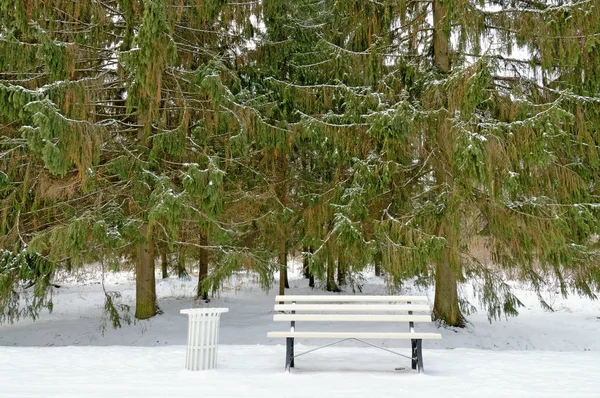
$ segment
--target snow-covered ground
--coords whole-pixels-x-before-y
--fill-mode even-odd
[[[13,325],[0,325],[0,397],[179,397],[191,394],[203,397],[395,397],[408,394],[420,397],[456,396],[471,397],[565,397],[600,397],[600,303],[576,297],[565,299],[550,291],[543,297],[556,309],[554,313],[543,311],[535,294],[523,289],[515,291],[526,306],[519,317],[490,324],[484,312],[471,315],[466,329],[438,329],[435,324],[418,325],[418,331],[442,332],[443,340],[424,341],[425,376],[408,369],[396,370],[399,366],[410,368],[409,360],[356,343],[345,343],[298,358],[291,374],[283,372],[285,346],[283,339],[266,338],[267,330],[285,330],[286,325],[272,321],[275,288],[266,294],[245,274],[231,280],[227,288],[207,305],[192,299],[196,280],[182,281],[176,278],[158,280],[157,290],[163,315],[115,330],[109,327],[102,333],[103,292],[96,272],[78,280],[66,279],[55,293],[53,314],[43,314],[37,321],[23,320]],[[179,314],[179,309],[202,306],[230,308],[230,312],[222,315],[218,369],[199,372],[184,371],[187,316]],[[134,284],[130,273],[107,274],[105,281],[106,290],[120,290],[125,303],[133,304]],[[363,294],[389,294],[382,279],[371,276],[365,279]],[[291,278],[292,294],[324,294],[307,288],[307,281],[297,276]],[[376,342],[405,354],[409,352],[407,341],[387,340]],[[298,339],[297,353],[328,341]],[[402,331],[407,325],[380,324],[377,330]],[[402,292],[409,294],[426,294],[433,300],[433,291],[411,288]],[[374,326],[357,323],[350,326],[355,330],[372,330]]]
[[[384,352],[367,348],[330,348],[296,360],[298,368],[290,374],[283,371],[284,348],[280,346],[248,345],[225,345],[219,350],[219,369],[195,372],[183,370],[184,346],[149,347],[108,346],[104,347],[8,347],[0,349],[0,397],[91,397],[211,397],[251,398],[314,397],[374,398],[387,397],[599,397],[598,352],[494,351],[466,349],[444,350],[426,350],[425,355],[426,375],[420,375],[410,371],[394,371],[398,359]]]

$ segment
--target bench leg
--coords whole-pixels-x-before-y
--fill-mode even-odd
[[[418,357],[417,354],[417,340],[415,339],[411,339],[411,368],[414,370],[418,369],[417,368]]]
[[[295,344],[294,338],[291,338],[291,357],[290,366],[291,368],[295,367],[295,353],[294,342]]]
[[[291,370],[289,369],[294,367],[294,338],[287,338],[286,341],[286,364],[285,368],[288,372],[289,371]]]
[[[423,365],[422,348],[422,341],[423,340],[420,339],[416,340],[417,362],[418,372],[419,373],[423,373],[424,371]]]

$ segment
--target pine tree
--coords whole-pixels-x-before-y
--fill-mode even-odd
[[[257,115],[251,122],[262,127],[254,130],[253,148],[262,155],[263,169],[276,193],[275,207],[278,215],[269,229],[277,237],[280,269],[285,269],[286,253],[296,252],[303,247],[312,248],[308,269],[325,281],[327,290],[340,290],[335,282],[335,270],[344,263],[357,269],[365,266],[365,262],[355,261],[368,256],[355,256],[364,247],[360,238],[348,233],[355,230],[352,220],[341,215],[342,188],[351,178],[350,166],[353,156],[362,157],[368,147],[361,145],[361,135],[356,135],[350,140],[344,134],[367,130],[365,124],[354,126],[354,122],[362,117],[355,112],[370,107],[376,98],[362,94],[365,90],[358,75],[346,73],[351,69],[339,55],[332,53],[331,47],[319,38],[324,34],[344,40],[334,31],[328,32],[323,27],[335,12],[328,4],[301,1],[292,3],[278,0],[263,1],[264,31],[257,33],[257,49],[248,54],[248,60],[240,69],[243,87],[254,93],[251,106]],[[281,272],[279,292],[283,293],[285,273]],[[343,110],[347,103],[351,104],[347,113]]]
[[[230,50],[247,35],[246,27],[253,5],[231,7],[223,3],[180,2],[176,4],[160,0],[75,3],[56,0],[51,2],[1,3],[1,36],[3,73],[0,85],[0,120],[8,128],[2,144],[7,157],[2,160],[3,184],[3,248],[11,248],[9,259],[2,264],[2,307],[6,312],[5,302],[15,303],[13,291],[30,256],[38,267],[74,267],[94,261],[118,263],[123,257],[136,263],[136,317],[142,319],[156,315],[155,260],[162,245],[176,252],[185,247],[206,266],[207,250],[215,249],[214,258],[228,265],[249,254],[247,249],[238,247],[238,225],[225,208],[225,184],[235,190],[240,185],[232,172],[230,182],[225,177],[228,168],[247,167],[238,157],[243,153],[243,134],[236,140],[231,133],[240,130],[239,117],[220,105],[230,97],[222,81],[233,87],[237,79],[230,71],[236,59]],[[39,297],[47,297],[46,285],[40,284]],[[42,283],[48,273],[40,268]]]
[[[598,256],[591,246],[598,232],[598,138],[596,126],[598,122],[598,64],[589,61],[598,57],[597,39],[600,10],[593,1],[449,1],[435,0],[424,2],[401,2],[394,56],[401,100],[394,106],[395,110],[379,117],[382,138],[403,146],[395,159],[403,168],[398,180],[403,192],[392,201],[381,226],[384,237],[391,237],[383,260],[392,275],[409,271],[417,275],[426,275],[429,262],[435,263],[435,317],[455,327],[465,324],[457,288],[459,282],[476,279],[482,282],[476,293],[486,307],[490,318],[515,314],[520,303],[505,282],[506,275],[531,283],[538,290],[555,278],[563,294],[573,291],[591,296],[598,285]],[[483,263],[469,252],[473,239],[482,236],[495,265]]]
[[[56,1],[52,3],[34,2],[2,2],[0,9],[0,71],[0,118],[2,125],[2,159],[0,165],[4,184],[1,196],[3,212],[1,244],[5,251],[0,271],[2,280],[0,310],[3,320],[13,321],[23,315],[35,317],[42,308],[52,308],[49,282],[58,262],[69,268],[87,261],[96,261],[101,255],[94,245],[86,245],[87,236],[97,234],[98,230],[87,216],[94,211],[94,195],[89,194],[94,188],[94,171],[100,160],[100,143],[103,137],[103,127],[93,122],[97,117],[89,105],[98,101],[111,90],[87,90],[92,87],[103,86],[103,80],[112,64],[106,46],[92,47],[98,43],[108,43],[112,40],[111,33],[118,30],[99,5]],[[28,280],[35,283],[33,301],[19,307],[19,284]],[[116,243],[113,236],[104,236],[105,249]],[[45,240],[32,245],[37,234],[45,234]],[[97,29],[102,23],[107,29]],[[85,35],[88,43],[80,40]]]
[[[597,124],[597,71],[595,66],[598,8],[590,1],[539,2],[459,1],[436,1],[364,3],[345,1],[330,3],[296,3],[277,14],[285,17],[286,36],[265,45],[287,46],[285,66],[272,73],[272,104],[259,111],[291,109],[282,119],[293,133],[295,150],[301,157],[313,153],[318,165],[314,170],[323,191],[311,186],[312,203],[301,217],[306,245],[315,247],[312,259],[326,266],[316,267],[333,282],[332,262],[357,248],[360,253],[348,262],[361,265],[380,257],[388,275],[397,282],[416,276],[419,282],[436,284],[434,316],[449,325],[463,326],[469,303],[459,296],[458,283],[475,280],[477,296],[486,307],[490,319],[515,314],[520,303],[504,280],[511,277],[532,283],[537,290],[556,277],[564,295],[571,290],[591,296],[598,283],[598,257],[592,246],[598,231],[597,195],[598,137],[594,129],[582,125],[582,120]],[[491,253],[493,264],[482,263],[470,250],[476,242],[482,242]],[[518,57],[512,55],[513,49],[520,49]]]
[[[145,319],[156,314],[155,259],[167,249],[185,270],[187,259],[199,266],[198,297],[219,289],[223,280],[239,269],[258,270],[266,287],[277,269],[284,284],[287,255],[303,248],[309,271],[334,291],[370,264],[379,264],[396,286],[411,278],[436,286],[434,317],[452,326],[463,326],[469,306],[458,290],[461,283],[473,281],[490,319],[516,314],[520,304],[505,281],[508,277],[531,283],[538,291],[555,280],[564,295],[573,292],[593,296],[600,283],[597,244],[599,232],[599,97],[600,7],[592,0],[413,0],[366,2],[347,0],[328,2],[266,0],[244,3],[150,0],[112,0],[85,2],[32,0],[27,2],[0,1],[0,122],[2,129],[0,168],[1,233],[0,284],[0,321],[38,313],[41,308],[52,306],[49,284],[53,270],[98,261],[116,266],[123,258],[136,264],[136,317]],[[35,284],[30,303],[20,308],[17,286]],[[472,247],[483,244],[492,256],[490,264],[473,254]]]

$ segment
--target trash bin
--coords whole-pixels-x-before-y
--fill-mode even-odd
[[[179,312],[188,315],[188,341],[186,355],[186,369],[194,371],[199,370],[211,369],[216,368],[219,339],[220,314],[230,311],[228,308],[195,308],[193,309],[184,309]]]

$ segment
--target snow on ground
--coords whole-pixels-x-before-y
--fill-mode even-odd
[[[490,351],[467,349],[445,350],[426,350],[425,355],[426,375],[420,375],[410,371],[394,371],[399,361],[384,352],[367,348],[334,348],[318,351],[314,355],[298,358],[297,368],[290,374],[283,371],[284,348],[280,346],[246,345],[225,345],[219,350],[219,369],[195,372],[183,370],[184,346],[150,347],[31,347],[23,348],[7,347],[0,350],[0,397],[36,397],[87,398],[114,397],[214,397],[249,398],[320,397],[369,398],[413,396],[418,397],[565,397],[597,397],[600,385],[596,376],[599,369],[597,353],[588,352],[566,353],[545,351],[539,352]]]
[[[205,397],[253,397],[270,398],[293,397],[396,397],[405,393],[422,397],[453,396],[478,397],[549,396],[600,397],[600,303],[576,297],[563,298],[554,292],[548,291],[543,297],[556,308],[553,314],[540,308],[535,293],[517,288],[516,293],[526,306],[519,317],[490,324],[484,312],[471,315],[466,329],[440,329],[435,324],[417,325],[417,331],[442,332],[443,340],[424,341],[425,376],[408,369],[394,370],[399,367],[410,367],[409,360],[372,348],[349,342],[298,358],[291,374],[283,372],[285,347],[283,339],[268,339],[265,334],[271,330],[285,330],[287,325],[272,322],[275,288],[265,294],[247,274],[233,278],[221,294],[208,304],[193,301],[196,280],[182,281],[176,278],[156,281],[162,315],[115,331],[109,327],[102,333],[103,292],[98,274],[87,274],[79,280],[65,279],[55,292],[53,313],[42,315],[37,321],[23,320],[11,325],[0,325],[0,397],[154,397],[194,395]],[[221,344],[218,369],[200,372],[184,371],[187,317],[178,313],[180,309],[200,306],[227,307],[231,311],[221,316]],[[105,275],[106,290],[120,290],[123,302],[132,304],[135,290],[132,274],[123,272]],[[362,330],[399,331],[408,325],[358,323],[332,326],[322,325],[324,331],[341,327]],[[389,294],[382,279],[371,276],[365,279],[363,294]],[[307,281],[296,275],[291,280],[290,294],[324,294],[308,288]],[[400,340],[384,340],[377,343],[405,354],[409,353],[409,342]],[[298,340],[298,353],[330,340]],[[433,302],[433,291],[408,288],[401,293],[428,295]]]

